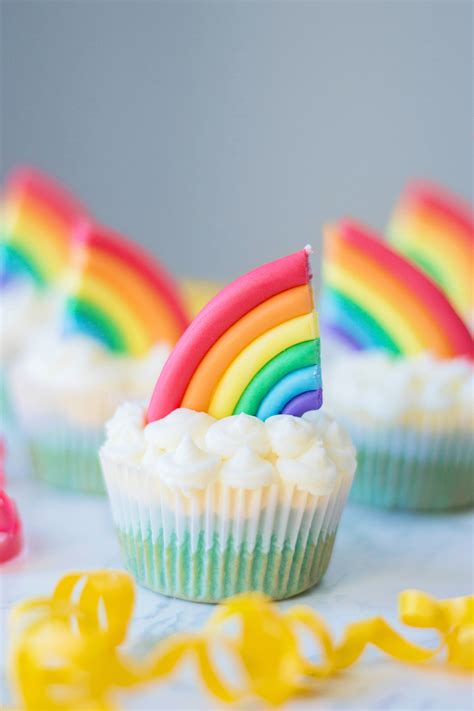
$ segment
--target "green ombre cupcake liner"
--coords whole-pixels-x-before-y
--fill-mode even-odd
[[[7,432],[13,428],[15,424],[15,419],[14,410],[10,394],[8,378],[7,373],[5,368],[1,366],[0,371],[0,430],[3,432]]]
[[[201,490],[186,490],[167,486],[155,476],[148,475],[137,467],[112,461],[102,453],[101,457],[106,485],[126,567],[141,585],[164,595],[201,602],[218,602],[234,594],[249,591],[258,591],[277,599],[290,597],[318,584],[329,564],[338,525],[351,483],[351,477],[341,476],[331,495],[315,496],[284,483],[253,489],[235,488],[216,482]]]
[[[418,431],[412,428],[375,428],[369,432],[367,428],[352,427],[347,421],[343,423],[348,429],[357,448],[357,473],[351,491],[350,500],[360,504],[389,509],[437,511],[473,506],[474,502],[474,443],[472,434],[468,432]]]
[[[330,561],[336,533],[322,534],[316,543],[305,543],[298,540],[294,548],[285,542],[281,549],[273,536],[268,551],[264,551],[261,536],[257,539],[254,549],[249,551],[245,543],[235,546],[230,536],[223,547],[217,535],[210,549],[206,549],[203,531],[193,553],[189,534],[180,545],[175,535],[165,547],[163,531],[155,539],[150,531],[144,535],[141,531],[124,533],[119,530],[119,538],[126,567],[141,585],[164,595],[196,601],[217,602],[237,593],[252,591],[262,592],[276,600],[294,596],[318,583],[326,571]]]
[[[94,430],[76,429],[59,422],[46,430],[30,431],[26,432],[27,445],[31,461],[31,467],[34,475],[43,482],[65,489],[94,494],[105,494],[105,489],[98,456],[98,451],[104,436],[102,427]]]

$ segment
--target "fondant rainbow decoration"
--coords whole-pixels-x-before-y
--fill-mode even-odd
[[[460,314],[470,322],[474,314],[474,215],[471,207],[460,199],[437,186],[423,182],[413,182],[407,186],[396,207],[388,228],[389,239],[396,248],[416,263],[441,287]]]
[[[471,356],[473,349],[472,338],[462,320],[438,286],[418,268],[393,250],[365,228],[348,220],[344,220],[326,229],[325,237],[325,257],[323,269],[324,287],[321,312],[323,326],[329,328],[353,347],[359,349],[380,348],[396,354],[413,355],[427,350],[440,357]]]
[[[300,416],[308,410],[318,409],[322,403],[319,349],[319,335],[310,282],[309,247],[293,254],[258,268],[244,275],[226,287],[207,304],[187,329],[172,352],[158,380],[148,410],[148,420],[154,422],[180,406],[206,412],[218,418],[243,412],[264,419],[279,412]]]
[[[34,282],[39,288],[51,285],[62,275],[69,260],[72,228],[77,221],[85,215],[85,210],[64,188],[46,176],[31,168],[22,168],[14,172],[8,180],[2,198],[0,225],[0,283],[3,285],[15,279],[26,279]]]
[[[82,333],[98,340],[108,349],[119,354],[138,356],[146,353],[155,343],[162,342],[174,345],[189,323],[178,290],[171,278],[151,255],[119,235],[104,228],[87,222],[77,225],[74,236],[73,266],[67,286],[68,296],[66,304],[65,333]]]

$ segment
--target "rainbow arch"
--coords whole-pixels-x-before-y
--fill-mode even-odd
[[[397,354],[413,355],[427,350],[440,357],[473,356],[473,341],[464,323],[439,287],[419,269],[384,243],[367,229],[349,220],[343,220],[327,229],[325,235],[325,258],[323,268],[324,289],[321,309],[324,326],[335,331],[353,347],[362,349],[381,348]]]
[[[0,281],[4,284],[17,279],[26,279],[33,282],[40,288],[53,284],[61,277],[70,259],[71,237],[73,228],[77,221],[85,218],[86,210],[61,185],[33,168],[26,167],[15,170],[8,179],[2,195],[0,214]]]
[[[388,226],[388,233],[391,243],[402,253],[424,270],[443,290],[457,311],[468,321],[472,321],[474,314],[474,216],[472,208],[457,197],[440,187],[427,182],[413,181],[407,185],[396,207]]]
[[[99,341],[108,349],[116,353],[137,356],[144,354],[158,341],[174,345],[186,327],[188,322],[177,286],[161,265],[149,254],[117,233],[88,222],[83,222],[76,227],[74,235],[73,265],[68,279],[65,312],[65,333],[81,332]]]
[[[243,412],[265,419],[271,415],[286,411],[298,416],[311,409],[318,409],[322,403],[319,348],[319,333],[312,295],[309,262],[310,247],[260,267],[244,275],[225,288],[210,301],[193,321],[173,350],[158,380],[148,408],[148,421],[161,419],[179,406],[207,412],[218,418]]]

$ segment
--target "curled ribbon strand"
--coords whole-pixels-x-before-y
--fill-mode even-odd
[[[392,658],[408,664],[427,663],[446,651],[446,664],[465,671],[474,671],[474,596],[438,601],[423,592],[412,590],[403,591],[399,597],[399,618],[407,626],[437,630],[440,640],[436,648],[428,649],[407,640],[380,617],[348,624],[340,643],[335,643],[323,619],[310,607],[298,605],[283,613],[265,597],[255,592],[232,597],[218,607],[201,633],[190,635],[174,635],[162,642],[144,659],[133,659],[119,648],[125,640],[134,605],[134,585],[129,575],[119,571],[98,571],[89,573],[71,573],[60,579],[51,597],[37,598],[20,603],[13,609],[10,620],[12,635],[11,674],[17,692],[25,709],[75,710],[111,710],[114,692],[163,678],[172,673],[185,657],[193,660],[204,685],[214,696],[226,703],[233,703],[249,696],[257,697],[270,704],[280,704],[296,694],[315,690],[318,679],[327,678],[355,663],[370,643]],[[244,680],[240,687],[233,687],[224,678],[215,662],[217,648],[227,650],[239,663],[244,673]],[[319,650],[320,661],[316,663],[302,655],[297,631],[302,628],[309,632]],[[227,623],[233,619],[239,622],[238,634],[231,633]]]

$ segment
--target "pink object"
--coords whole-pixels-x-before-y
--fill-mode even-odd
[[[245,274],[227,286],[212,299],[196,317],[181,337],[167,361],[155,387],[148,409],[147,420],[151,422],[164,417],[180,405],[191,377],[204,356],[217,340],[236,322],[255,307],[284,290],[307,284],[309,280],[308,253],[311,248],[307,248],[259,267]]]
[[[17,555],[21,551],[23,543],[22,529],[21,522],[14,503],[2,489],[0,489],[0,563],[6,562]]]

